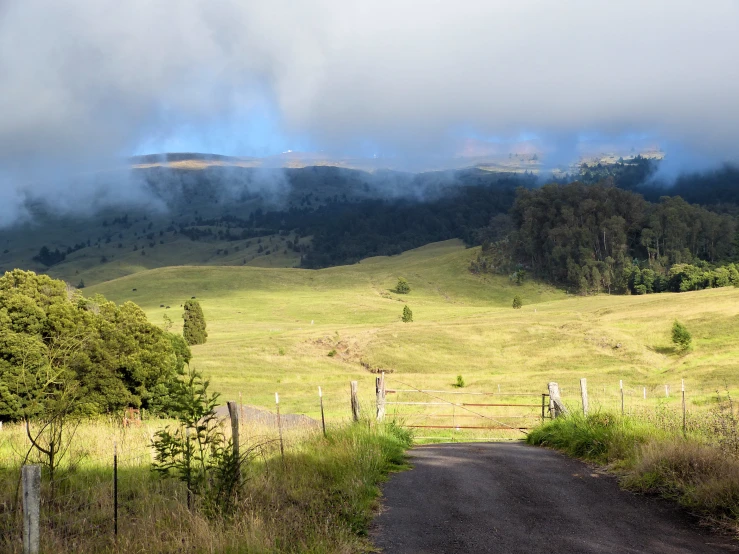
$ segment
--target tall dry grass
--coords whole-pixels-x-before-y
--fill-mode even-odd
[[[259,445],[259,454],[244,469],[245,484],[239,495],[235,512],[227,517],[208,517],[199,509],[196,498],[192,510],[188,510],[186,489],[175,480],[161,480],[151,470],[150,439],[159,424],[146,423],[139,427],[123,428],[108,420],[81,424],[68,458],[60,470],[53,500],[46,472],[43,477],[41,539],[42,552],[98,553],[103,552],[364,552],[371,548],[365,535],[379,491],[378,485],[390,471],[404,467],[404,452],[411,442],[407,433],[391,424],[383,425],[367,422],[330,429],[326,438],[314,428],[286,430],[284,460],[280,455],[276,430],[248,426],[242,433],[242,445]],[[20,464],[28,444],[20,426],[6,426],[0,434],[0,552],[22,552],[20,511],[15,498]],[[113,440],[119,444],[119,530],[117,541],[113,533]]]

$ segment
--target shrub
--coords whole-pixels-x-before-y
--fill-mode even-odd
[[[157,432],[151,444],[155,452],[154,470],[162,477],[173,477],[187,484],[188,490],[202,498],[207,514],[230,512],[234,505],[236,494],[241,484],[240,468],[245,458],[237,459],[233,450],[233,442],[225,436],[222,426],[218,424],[215,409],[218,404],[219,393],[211,394],[207,391],[209,384],[198,372],[192,371],[186,380],[180,383],[173,395],[179,410],[179,425],[165,428]]]
[[[520,296],[519,295],[515,295],[513,299],[513,303],[512,305],[514,309],[520,309],[522,306],[522,300]]]
[[[407,294],[411,291],[409,284],[407,280],[401,277],[398,280],[397,284],[395,288],[395,292],[399,294]]]
[[[683,324],[676,320],[674,321],[672,329],[672,341],[679,350],[686,350],[690,348],[692,340],[691,334]]]
[[[412,312],[408,306],[406,305],[403,310],[402,317],[402,321],[407,323],[408,322],[412,322],[413,320]]]
[[[337,353],[338,352],[334,349],[332,349],[332,350],[328,352],[328,356],[331,357],[335,357]]]
[[[458,375],[456,379],[456,381],[453,385],[454,387],[459,388],[464,388],[465,386],[465,382],[462,376]]]

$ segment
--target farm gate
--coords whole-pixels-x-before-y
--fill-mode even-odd
[[[378,420],[389,416],[400,426],[414,430],[415,439],[433,441],[481,441],[517,439],[544,419],[551,417],[549,393],[510,389],[498,385],[497,390],[489,391],[475,390],[461,385],[447,389],[422,389],[396,379],[390,381],[384,374],[376,378],[377,412]]]

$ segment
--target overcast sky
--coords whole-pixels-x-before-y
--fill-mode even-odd
[[[68,182],[58,176],[106,165],[118,157],[144,152],[206,150],[228,154],[269,155],[289,148],[400,156],[456,153],[464,136],[501,141],[537,136],[550,148],[570,149],[580,136],[595,135],[616,141],[640,137],[685,153],[685,160],[739,160],[739,3],[735,0],[506,1],[300,0],[0,0],[0,190],[4,198],[0,220],[13,212],[19,188],[47,194],[66,193]],[[99,194],[98,184],[91,184],[80,193]]]

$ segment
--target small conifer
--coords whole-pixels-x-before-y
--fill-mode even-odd
[[[189,345],[205,344],[207,338],[206,323],[202,309],[198,301],[190,299],[184,305],[183,320],[184,318],[183,335]]]
[[[412,322],[413,320],[412,312],[408,306],[406,305],[403,310],[402,319],[403,322]]]

